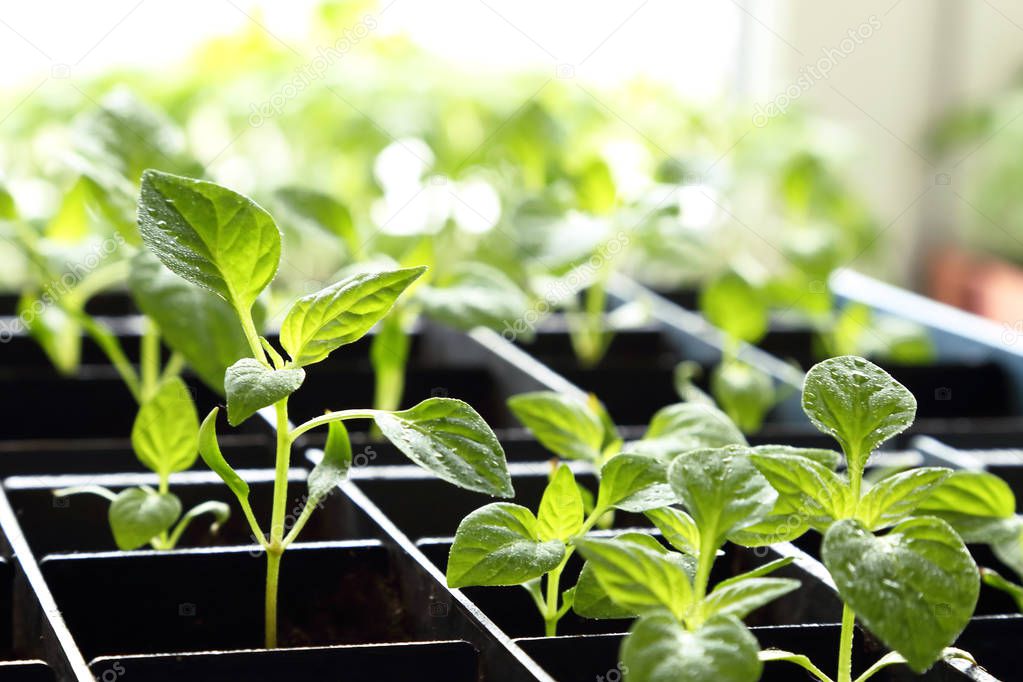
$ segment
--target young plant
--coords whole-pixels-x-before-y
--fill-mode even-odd
[[[276,423],[276,451],[272,510],[267,533],[258,524],[248,500],[250,487],[223,457],[216,438],[217,407],[200,426],[199,451],[206,464],[220,476],[235,495],[253,533],[267,557],[265,600],[265,646],[277,647],[277,595],[282,555],[298,536],[320,501],[348,476],[352,455],[343,421],[370,419],[386,438],[414,462],[444,480],[467,489],[501,497],[514,495],[503,451],[492,430],[470,406],[456,399],[432,398],[404,411],[357,409],[329,412],[292,427],[288,414],[289,397],[303,385],[306,368],[325,359],[335,350],[362,337],[386,315],[398,298],[423,272],[424,268],[407,268],[352,276],[295,301],[281,323],[280,342],[289,360],[259,334],[252,313],[257,298],[276,276],[281,255],[281,236],[271,216],[250,199],[213,183],[148,170],[143,176],[139,207],[139,227],[145,243],[170,271],[219,295],[234,310],[248,343],[250,356],[239,359],[225,372],[228,422],[235,427],[261,409],[272,407]],[[329,426],[323,457],[310,474],[304,508],[291,528],[286,527],[288,473],[292,446],[298,437],[319,426]]]
[[[586,561],[574,594],[575,610],[583,616],[602,618],[639,617],[621,645],[621,663],[627,679],[642,682],[672,682],[685,679],[730,682],[754,682],[760,678],[762,667],[757,640],[741,621],[750,612],[799,587],[797,580],[763,577],[792,560],[780,559],[710,587],[710,578],[715,558],[729,537],[768,518],[779,496],[749,460],[750,448],[735,446],[679,453],[666,471],[672,494],[687,511],[668,506],[646,512],[677,552],[669,552],[650,535],[629,533],[610,540],[584,539],[576,541]]]
[[[992,473],[975,471],[955,471],[930,494],[918,507],[918,511],[942,518],[954,528],[967,543],[988,545],[996,558],[1023,580],[1023,516],[1016,514],[1016,497],[1007,483]],[[979,570],[984,583],[1009,595],[1015,602],[1018,609],[1023,613],[1023,585],[1012,582],[993,568],[984,567]]]
[[[887,666],[904,663],[920,674],[944,655],[960,655],[949,648],[971,618],[979,592],[979,571],[954,527],[918,507],[952,474],[946,469],[929,467],[913,469],[887,476],[865,490],[863,473],[872,453],[880,444],[907,429],[915,418],[916,401],[911,393],[880,368],[860,357],[845,356],[818,363],[807,373],[802,400],[803,408],[813,425],[840,442],[848,472],[841,475],[822,463],[780,452],[753,453],[750,460],[779,493],[778,507],[770,514],[779,521],[774,539],[796,537],[809,527],[823,534],[822,558],[844,601],[836,682],[852,682],[852,634],[857,620],[892,651],[855,679],[862,682]],[[785,660],[804,667],[823,682],[832,681],[805,657],[787,652],[768,652],[766,660]],[[799,519],[790,527],[783,527],[779,512]]]
[[[563,463],[556,468],[544,492],[537,514],[520,505],[501,502],[487,505],[469,514],[459,525],[448,557],[447,580],[449,587],[486,586],[522,586],[531,595],[544,622],[546,636],[555,636],[559,621],[572,606],[576,588],[562,590],[561,577],[581,538],[607,513],[615,509],[640,512],[665,506],[673,501],[673,495],[664,481],[665,467],[655,459],[641,455],[618,454],[601,467],[599,491],[592,509],[586,513],[580,489],[570,468]]]
[[[706,318],[724,333],[724,343],[721,361],[710,374],[710,390],[715,400],[744,433],[753,433],[759,429],[768,411],[781,399],[770,377],[741,359],[742,343],[754,344],[761,340],[768,331],[769,315],[766,302],[758,289],[737,273],[728,272],[705,284],[700,295],[700,308]]]

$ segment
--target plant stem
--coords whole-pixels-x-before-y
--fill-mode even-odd
[[[273,501],[269,543],[267,547],[267,571],[265,605],[265,644],[267,648],[277,648],[277,591],[281,557],[283,553],[284,523],[287,500],[287,479],[290,462],[291,438],[289,433],[288,410],[288,398],[275,402],[277,439]]]
[[[341,421],[361,418],[372,419],[377,410],[368,410],[350,409],[352,410],[333,411],[309,420],[297,426],[290,432],[289,441],[292,442],[306,432],[320,426],[327,424],[332,421]]]
[[[251,310],[243,310],[236,307],[236,311],[242,326],[243,331],[255,359],[269,366],[269,362],[253,320]]]
[[[852,682],[852,649],[855,624],[855,614],[851,608],[846,604],[844,604],[841,630],[837,677],[835,682]]]
[[[697,569],[694,580],[695,602],[698,603],[702,601],[706,595],[707,588],[710,579],[710,575],[716,556],[717,548],[713,542],[701,542],[698,560]]]
[[[546,607],[545,620],[545,636],[551,637],[557,635],[557,626],[560,619],[558,604],[560,576],[571,554],[566,551],[566,556],[559,565],[548,574]]]
[[[144,401],[149,399],[157,389],[160,373],[160,331],[153,321],[147,318],[144,322],[144,329],[141,341],[140,358],[141,393]]]

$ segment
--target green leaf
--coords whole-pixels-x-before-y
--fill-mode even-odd
[[[294,217],[324,232],[338,236],[345,244],[350,256],[354,259],[359,257],[362,251],[362,240],[352,220],[350,212],[344,205],[328,194],[306,188],[296,187],[286,187],[276,191],[275,196]]]
[[[476,510],[463,519],[458,528],[449,555],[447,570],[447,582],[450,587],[518,585],[546,574],[560,564],[564,556],[566,546],[560,541],[541,541],[537,532],[537,520],[529,509],[509,503],[493,503]]]
[[[351,445],[347,430],[342,421],[333,421],[328,424],[328,433],[322,457],[310,473],[307,480],[308,494],[308,505],[318,505],[321,500],[331,494],[337,486],[347,478],[351,467],[353,457]]]
[[[142,404],[135,419],[131,435],[132,446],[138,459],[151,470],[163,476],[190,468],[198,457],[199,439],[199,420],[190,390],[180,378],[174,377],[163,382],[155,394]]]
[[[759,522],[729,534],[729,541],[747,547],[761,547],[794,540],[805,534],[809,528],[809,518],[806,514],[799,497],[780,495],[770,513]]]
[[[221,453],[217,439],[216,430],[216,420],[220,409],[215,407],[204,420],[199,430],[199,452],[206,465],[219,476],[234,493],[238,498],[245,499],[249,494],[249,486],[230,466]]]
[[[676,392],[681,399],[687,403],[703,404],[716,408],[716,404],[711,396],[695,385],[694,380],[702,374],[702,368],[698,363],[691,361],[683,361],[677,364],[673,372],[673,381]]]
[[[781,497],[792,500],[791,508],[797,511],[807,525],[823,531],[833,520],[846,517],[853,507],[847,482],[843,477],[817,462],[802,456],[777,454],[772,455],[754,452],[751,456],[751,461]]]
[[[832,470],[836,469],[842,461],[841,455],[835,450],[814,448],[804,448],[781,445],[763,445],[752,447],[751,452],[762,456],[773,456],[778,455],[803,457]]]
[[[314,293],[298,299],[288,312],[281,326],[280,337],[281,343],[292,359],[292,364],[299,367],[319,362],[340,346],[354,342],[363,336],[390,311],[398,297],[425,271],[426,267],[419,267],[354,275]]]
[[[782,558],[769,562],[743,573],[724,580],[718,583],[716,588],[722,588],[749,579],[762,577],[774,572],[794,562],[795,558],[792,556],[787,556]]]
[[[33,292],[27,291],[22,292],[17,306],[19,317],[29,334],[39,345],[58,372],[65,375],[74,375],[80,367],[82,340],[82,326],[78,320],[56,305],[48,304]]]
[[[537,515],[538,521],[537,529],[538,537],[542,540],[567,540],[581,530],[584,519],[584,507],[582,497],[571,469],[562,463],[555,471],[543,494]]]
[[[397,311],[382,320],[372,337],[370,347],[370,361],[373,369],[376,386],[373,406],[377,409],[394,410],[400,408],[404,391],[405,373],[411,345],[411,339],[405,328],[402,311]]]
[[[741,620],[755,610],[800,587],[800,581],[791,579],[754,577],[718,586],[707,596],[702,607],[705,619],[715,616],[733,616]]]
[[[641,441],[629,445],[631,451],[653,455],[667,462],[681,453],[702,448],[716,448],[731,445],[746,445],[746,439],[729,417],[715,407],[698,403],[677,403],[661,409],[653,417]]]
[[[837,522],[826,533],[822,547],[822,557],[838,588],[842,599],[853,609],[864,625],[886,645],[904,656],[913,670],[920,674],[936,661],[944,648],[952,644],[968,623],[976,604],[979,590],[978,571],[964,544],[947,523],[933,517],[920,517],[904,520],[883,537],[876,537],[857,521],[849,519]]]
[[[374,420],[385,437],[416,464],[430,471],[442,479],[463,488],[500,497],[512,497],[514,493],[503,449],[493,431],[472,407],[460,400],[447,398],[430,398],[405,411],[393,412],[374,412]]]
[[[600,583],[590,563],[586,562],[581,571],[575,587],[573,609],[580,616],[593,619],[619,619],[636,617],[639,613],[618,605],[614,602]],[[689,575],[695,571],[695,562],[685,563],[685,558],[671,554],[652,536],[642,533],[624,533],[615,537],[615,541],[657,552],[678,563]]]
[[[140,233],[145,244],[169,269],[183,278],[219,294],[238,311],[248,311],[264,288],[272,281],[279,265],[281,246],[281,236],[271,216],[251,199],[210,182],[148,170],[143,173],[138,215]]]
[[[516,395],[507,400],[508,407],[519,421],[530,431],[543,446],[559,457],[594,462],[600,461],[605,433],[605,429],[599,417],[583,403],[571,397],[550,391],[540,391]]]
[[[770,376],[749,364],[738,360],[726,360],[713,369],[710,379],[711,391],[717,402],[725,412],[744,433],[753,433],[759,430],[765,417],[777,401],[777,394]]]
[[[224,375],[228,367],[240,358],[249,355],[251,351],[235,312],[230,305],[218,296],[175,275],[167,269],[149,251],[141,250],[132,258],[128,284],[134,300],[140,311],[156,323],[166,344],[185,358],[189,366],[207,385],[220,394],[224,395]]]
[[[18,210],[15,201],[13,197],[6,187],[0,184],[0,220],[15,220],[18,216]]]
[[[666,482],[666,467],[658,460],[648,456],[623,453],[611,458],[601,469],[598,496],[596,506],[600,509],[616,508],[631,512],[642,512],[672,504],[677,501],[674,493]]]
[[[147,544],[154,538],[169,530],[181,514],[181,504],[177,497],[170,493],[158,493],[149,489],[137,488],[130,488],[120,492],[110,505],[108,517],[117,547],[122,550],[133,550]]]
[[[1015,514],[1016,506],[1015,497],[1009,485],[996,475],[985,472],[963,471],[955,471],[937,486],[931,489],[928,495],[917,508],[921,513],[941,514],[944,519],[949,514],[983,517],[1008,518]]]
[[[949,469],[930,467],[922,467],[897,473],[881,480],[871,487],[858,503],[856,516],[871,530],[875,530],[892,525],[912,514],[923,500],[952,473]]]
[[[305,372],[302,368],[274,370],[252,358],[242,358],[227,369],[224,380],[227,401],[228,421],[233,426],[239,425],[260,409],[274,404],[298,390],[305,378]]]
[[[676,458],[668,469],[668,481],[701,530],[703,543],[712,543],[715,550],[722,545],[728,535],[759,522],[772,511],[778,496],[765,477],[759,473],[750,460],[747,448],[733,446],[726,448],[697,450]]]
[[[677,682],[684,680],[723,682],[755,682],[760,679],[762,664],[758,658],[759,644],[747,628],[737,618],[725,616],[712,619],[695,631],[689,631],[667,613],[660,613],[640,618],[622,644],[621,654],[622,667],[628,671],[625,679],[634,682]]]
[[[705,317],[732,338],[752,343],[759,341],[767,332],[769,320],[767,306],[760,292],[737,273],[730,272],[705,284],[700,294],[699,306]]]
[[[666,541],[673,547],[681,552],[694,557],[698,556],[700,547],[700,532],[694,520],[686,512],[670,507],[647,510],[645,514],[661,532]]]
[[[981,574],[983,582],[992,588],[997,589],[1009,595],[1015,602],[1019,611],[1023,612],[1023,586],[1018,585],[1011,582],[1006,579],[997,572],[991,569],[983,568]]]
[[[862,471],[871,453],[883,442],[904,431],[913,423],[916,412],[916,401],[911,392],[879,367],[862,358],[851,356],[843,356],[824,361],[816,365],[807,373],[802,400],[804,410],[816,428],[836,438],[846,455],[850,470]]]
[[[624,542],[614,539],[596,539],[589,538],[576,540],[576,546],[587,561],[600,585],[615,604],[630,613],[640,614],[666,608],[677,618],[682,618],[692,604],[693,594],[691,582],[683,555],[674,555],[665,552],[663,548],[655,549],[632,542]]]
[[[450,279],[445,279],[443,283],[424,287],[417,292],[416,299],[422,306],[423,312],[427,317],[462,330],[469,330],[476,327],[486,327],[500,331],[503,325],[523,317],[529,310],[529,302],[524,292],[503,273],[495,268],[478,263],[468,263],[460,266]]]

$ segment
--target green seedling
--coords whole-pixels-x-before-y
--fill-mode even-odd
[[[294,302],[280,326],[280,344],[289,359],[259,334],[252,312],[257,298],[276,276],[281,256],[281,235],[272,217],[252,200],[214,183],[149,170],[144,173],[139,204],[139,228],[144,242],[170,271],[220,296],[234,311],[248,344],[249,354],[228,367],[224,379],[229,424],[236,427],[260,410],[272,411],[276,427],[275,473],[271,516],[267,533],[260,527],[249,502],[249,486],[224,458],[217,443],[216,424],[219,408],[213,409],[200,426],[199,451],[206,464],[221,477],[235,495],[255,537],[267,556],[265,600],[265,647],[277,647],[278,584],[282,557],[324,498],[346,479],[353,458],[344,421],[371,420],[388,440],[416,464],[457,486],[495,496],[510,497],[513,491],[503,451],[492,430],[470,406],[456,399],[432,398],[404,411],[353,409],[330,412],[294,426],[289,422],[289,397],[302,386],[307,368],[326,359],[333,351],[362,337],[388,314],[398,297],[425,272],[421,266],[351,276]],[[286,525],[288,472],[293,444],[300,436],[322,425],[329,428],[322,459],[309,474],[304,507],[290,528]]]

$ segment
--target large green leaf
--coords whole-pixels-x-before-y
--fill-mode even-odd
[[[759,522],[771,512],[779,496],[750,460],[747,448],[732,446],[727,448],[697,450],[676,458],[669,468],[668,477],[671,486],[700,529],[705,550],[713,541],[713,550],[719,548],[729,534]]]
[[[180,378],[174,377],[163,382],[155,394],[142,404],[134,422],[131,437],[132,446],[139,460],[151,470],[164,476],[174,472],[186,470],[193,465],[199,454],[199,420],[190,390]]]
[[[752,453],[763,456],[774,456],[778,455],[803,457],[833,470],[843,461],[840,454],[834,450],[817,448],[805,448],[782,445],[761,445],[750,448]]]
[[[932,517],[919,517],[903,521],[884,536],[877,537],[856,520],[848,519],[834,523],[823,538],[822,557],[838,588],[842,598],[855,612],[867,629],[888,646],[904,656],[913,670],[923,672],[937,660],[944,648],[952,644],[968,623],[976,604],[979,590],[979,575],[976,566],[962,541],[947,523]]]
[[[596,504],[598,508],[616,508],[631,512],[641,512],[666,506],[677,501],[675,494],[666,481],[666,472],[664,464],[650,456],[622,453],[611,458],[601,469],[598,496]]]
[[[169,530],[181,514],[181,504],[177,497],[170,493],[158,493],[150,489],[130,488],[121,492],[111,503],[108,514],[109,522],[118,548],[125,550],[133,550],[147,544],[152,539]]]
[[[259,295],[275,276],[280,260],[281,236],[271,216],[249,198],[210,182],[148,170],[143,174],[138,214],[140,233],[145,244],[171,271],[222,296],[237,310],[248,311]]]
[[[447,570],[447,582],[450,587],[517,585],[539,577],[556,567],[564,558],[565,546],[560,540],[542,541],[537,534],[537,520],[529,509],[509,503],[493,503],[476,510],[463,519],[458,528],[449,555]]]
[[[460,400],[447,398],[430,398],[407,410],[396,412],[374,412],[374,419],[384,436],[415,463],[437,475],[441,479],[467,489],[501,497],[512,497],[514,493],[503,449],[493,431],[472,407]]]
[[[599,417],[588,406],[572,397],[549,391],[539,391],[514,395],[507,402],[509,408],[518,420],[529,430],[544,447],[560,457],[595,462],[600,461],[605,434],[605,428]]]
[[[466,330],[481,326],[499,330],[505,324],[523,317],[529,311],[529,302],[522,290],[502,272],[492,267],[477,263],[463,264],[452,277],[439,284],[424,287],[417,294],[416,299],[422,306],[424,314],[433,319],[459,329]]]
[[[870,455],[880,444],[907,429],[914,421],[917,403],[911,392],[879,367],[860,357],[844,356],[824,361],[816,365],[807,373],[802,401],[804,411],[818,429],[836,438],[847,456],[850,469],[861,471]]]
[[[156,322],[165,343],[185,358],[188,364],[205,383],[220,394],[224,394],[224,373],[237,360],[251,353],[236,312],[220,297],[175,275],[167,269],[148,251],[140,250],[132,260],[128,283],[135,302],[141,312]]]
[[[543,494],[537,516],[538,521],[537,532],[541,540],[557,540],[566,541],[581,530],[584,519],[584,506],[582,497],[574,476],[570,468],[562,463],[555,471]]]
[[[425,267],[403,269],[354,275],[314,293],[298,299],[288,312],[281,326],[280,337],[281,343],[292,359],[291,364],[299,367],[319,362],[340,346],[354,342],[363,336],[390,311],[398,297],[425,271]]]
[[[875,530],[892,525],[912,514],[923,500],[952,473],[949,469],[930,467],[922,467],[898,473],[886,477],[874,484],[858,503],[857,516],[869,529]]]
[[[710,620],[696,631],[689,631],[667,613],[660,613],[640,618],[622,644],[621,660],[627,682],[679,682],[683,680],[706,682],[755,682],[760,679],[762,664],[758,658],[759,644],[747,628],[734,617],[722,616]]]
[[[300,368],[294,369],[272,369],[252,358],[242,358],[228,368],[224,378],[229,423],[233,426],[239,425],[260,409],[274,404],[298,390],[305,378],[305,370]]]
[[[698,556],[700,548],[700,532],[694,520],[686,512],[670,507],[661,507],[663,508],[647,510],[645,514],[661,532],[665,540],[673,547],[679,551],[694,557]]]
[[[632,541],[624,542],[617,539],[598,539],[589,538],[576,540],[576,546],[587,561],[600,585],[617,606],[633,614],[647,613],[661,609],[667,609],[677,618],[683,618],[692,604],[693,592],[687,559],[681,554],[676,555]]]
[[[586,562],[581,571],[575,587],[573,605],[573,609],[578,615],[593,619],[611,619],[632,618],[638,616],[637,612],[618,605],[610,596],[600,583],[591,564]],[[677,555],[672,555],[653,537],[644,533],[628,532],[614,537],[617,542],[644,548],[663,555],[667,558],[678,563],[690,576],[695,570],[695,562],[685,563],[686,559]]]
[[[940,515],[944,518],[948,515],[1005,518],[1013,516],[1016,510],[1015,496],[1007,483],[996,475],[987,472],[965,471],[955,471],[937,486],[929,490],[929,494],[918,506],[919,512]]]
[[[848,515],[854,503],[851,499],[847,481],[837,473],[813,460],[797,455],[755,453],[751,454],[751,461],[781,497],[790,500],[789,509],[796,510],[806,524],[822,531],[834,520]]]

